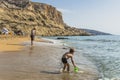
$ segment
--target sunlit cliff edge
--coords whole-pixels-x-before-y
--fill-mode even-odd
[[[63,36],[80,35],[89,35],[91,34],[83,30],[75,28],[76,27],[71,27],[63,21],[62,15],[63,14],[54,7],[50,5],[42,3],[34,2],[32,2],[28,0],[0,0],[0,32],[2,28],[3,27],[7,27],[10,31],[14,32],[16,30],[22,30],[23,33],[27,35],[28,34],[30,34],[30,30],[34,27],[38,28],[37,29],[37,35],[46,36]]]

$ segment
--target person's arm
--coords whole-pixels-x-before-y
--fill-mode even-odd
[[[74,67],[76,67],[75,62],[74,64],[73,56],[71,56],[71,61]]]

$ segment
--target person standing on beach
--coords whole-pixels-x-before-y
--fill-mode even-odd
[[[31,39],[31,46],[33,46],[33,42],[35,38],[36,32],[36,28],[33,28],[31,31],[30,37]]]
[[[63,53],[62,60],[63,65],[64,63],[63,72],[65,72],[66,67],[67,69],[68,73],[70,70],[70,66],[67,60],[70,59],[71,59],[71,61],[74,67],[76,67],[76,66],[73,59],[74,49],[72,48],[71,47],[68,53],[67,51],[64,55]]]

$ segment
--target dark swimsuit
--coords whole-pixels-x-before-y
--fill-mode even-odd
[[[31,40],[32,41],[33,41],[35,37],[34,30],[32,28],[31,32],[31,36],[30,34]]]
[[[64,63],[68,63],[66,58],[62,58],[62,62]]]
[[[32,42],[34,39],[34,35],[30,35]]]

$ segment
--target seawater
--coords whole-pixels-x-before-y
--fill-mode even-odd
[[[89,59],[97,66],[98,70],[101,74],[102,78],[101,80],[120,80],[120,36],[116,35],[102,35],[98,36],[61,36],[69,39],[63,39],[61,40],[63,44],[67,44],[68,46],[73,47],[76,49],[81,51],[83,55],[87,57]],[[57,39],[58,35],[57,37],[50,37],[48,38]],[[61,37],[60,35],[59,37]]]

